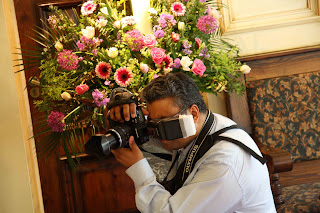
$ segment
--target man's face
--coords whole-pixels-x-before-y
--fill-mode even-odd
[[[149,113],[148,118],[151,119],[160,119],[169,118],[177,114],[181,109],[177,106],[175,104],[173,99],[171,98],[167,98],[159,100],[158,100],[151,103],[147,103],[147,108]],[[168,150],[177,150],[186,147],[194,138],[194,136],[191,136],[191,137],[172,140],[160,140],[163,146]],[[171,130],[174,131],[176,130]]]

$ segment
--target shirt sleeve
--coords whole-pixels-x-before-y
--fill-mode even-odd
[[[126,172],[134,182],[136,190],[136,204],[139,211],[144,212],[198,212],[233,212],[241,206],[242,198],[242,191],[232,169],[228,164],[221,162],[215,162],[209,158],[199,167],[191,181],[182,187],[172,196],[161,184],[159,184],[156,180],[151,168],[146,159],[141,160],[129,168]]]

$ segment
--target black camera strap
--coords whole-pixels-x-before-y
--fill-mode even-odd
[[[240,146],[242,148],[249,153],[263,164],[267,161],[257,154],[251,149],[239,141],[228,137],[220,136],[220,134],[232,129],[241,129],[237,125],[233,125],[222,129],[218,131],[211,135],[208,135],[211,131],[214,125],[214,115],[209,111],[206,118],[204,126],[197,138],[195,142],[190,149],[184,162],[182,162],[178,168],[176,175],[172,180],[168,181],[166,180],[167,176],[161,184],[173,195],[178,189],[182,187],[183,184],[193,169],[197,161],[214,145],[216,140],[225,140]],[[167,173],[169,174],[173,166],[173,164]],[[176,157],[175,162],[177,158]]]

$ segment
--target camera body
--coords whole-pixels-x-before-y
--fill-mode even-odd
[[[136,114],[135,118],[130,118],[130,120],[123,123],[113,121],[108,117],[109,124],[110,128],[104,135],[95,135],[90,138],[85,145],[85,152],[91,155],[95,155],[98,157],[102,157],[110,154],[111,149],[117,149],[123,147],[127,147],[129,138],[132,134],[137,145],[141,145],[145,143],[149,140],[149,135],[148,133],[146,120],[141,108],[138,104],[137,97],[129,93],[120,93],[115,95],[113,99],[107,104],[109,109],[116,105],[132,103],[136,103]]]

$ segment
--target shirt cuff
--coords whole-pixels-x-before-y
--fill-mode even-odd
[[[126,170],[127,175],[132,179],[135,184],[136,187],[142,186],[147,180],[155,176],[155,175],[146,158],[144,158],[134,164]]]

